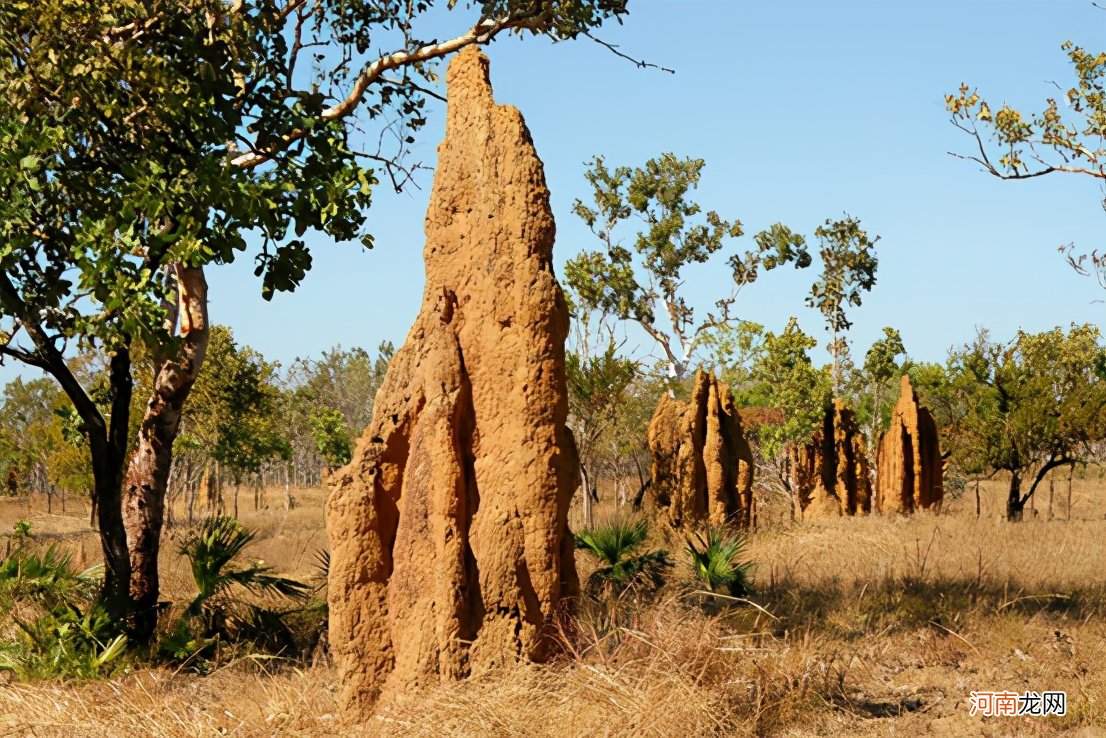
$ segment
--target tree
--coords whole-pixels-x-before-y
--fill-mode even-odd
[[[816,229],[815,234],[820,243],[819,253],[823,269],[820,279],[812,285],[806,305],[819,309],[826,321],[826,327],[833,337],[828,347],[833,359],[832,372],[834,393],[839,394],[842,388],[843,360],[848,354],[848,345],[841,334],[852,326],[846,312],[846,306],[861,306],[861,293],[871,290],[876,280],[875,275],[878,263],[874,248],[880,236],[871,239],[860,226],[860,221],[847,215],[836,221],[828,219]]]
[[[63,441],[60,430],[59,418],[54,413],[58,393],[54,383],[47,379],[37,379],[25,382],[20,377],[4,386],[2,412],[0,422],[8,464],[22,480],[22,488],[50,494],[50,461]]]
[[[883,327],[884,337],[875,341],[866,354],[863,369],[863,374],[872,405],[869,414],[869,440],[871,448],[878,448],[880,438],[886,427],[894,400],[884,396],[889,381],[901,375],[903,366],[896,361],[896,357],[905,356],[905,350],[899,331],[891,327]]]
[[[606,350],[597,356],[587,357],[577,353],[569,353],[566,357],[566,371],[569,396],[569,422],[580,458],[580,472],[585,526],[592,527],[591,503],[598,499],[594,489],[597,478],[594,471],[602,437],[611,429],[617,419],[620,407],[625,403],[627,391],[637,375],[638,367],[636,362],[616,355],[617,348],[612,336]]]
[[[90,452],[105,571],[103,597],[108,611],[141,641],[153,633],[158,591],[157,563],[167,482],[182,410],[204,362],[209,336],[205,268],[231,261],[248,246],[246,232],[259,244],[256,272],[265,296],[296,288],[312,264],[304,236],[310,229],[339,241],[372,239],[362,228],[379,170],[400,189],[412,171],[405,158],[426,118],[427,86],[435,81],[434,60],[508,32],[572,39],[627,11],[625,0],[478,0],[466,5],[480,16],[468,30],[445,41],[423,41],[418,34],[433,1],[360,3],[330,0],[165,0],[154,7],[141,0],[16,0],[0,6],[0,185],[7,195],[0,205],[0,354],[42,369],[57,380],[79,414]],[[63,359],[74,344],[97,347],[110,357],[108,409],[99,407]],[[145,347],[154,379],[132,453],[128,437],[133,380],[132,351]],[[374,124],[394,147],[355,152],[350,131]],[[369,50],[392,47],[379,58]]]
[[[755,250],[732,254],[728,260],[734,285],[731,295],[715,302],[716,311],[699,322],[683,294],[683,270],[694,263],[706,263],[729,240],[744,234],[739,220],[725,220],[715,211],[702,212],[701,206],[690,199],[691,190],[697,189],[705,163],[702,159],[680,158],[667,152],[636,169],[624,166],[610,170],[601,156],[594,157],[585,176],[592,189],[592,206],[578,199],[573,209],[599,239],[602,249],[583,251],[566,264],[565,275],[577,308],[636,322],[659,347],[667,376],[678,381],[686,376],[696,353],[711,332],[729,325],[737,319],[730,313],[741,288],[756,281],[761,269],[768,270],[790,263],[801,269],[811,263],[803,237],[778,224],[754,236]],[[632,219],[640,220],[643,230],[636,232],[628,249],[615,231]],[[667,327],[662,327],[660,314],[667,316]]]
[[[1100,331],[1091,325],[1073,326],[1066,333],[1059,328],[1037,334],[1020,333],[1009,344],[993,343],[984,331],[974,342],[953,353],[951,360],[957,389],[967,413],[953,428],[954,458],[967,473],[1002,470],[1010,474],[1006,518],[1018,521],[1026,504],[1051,469],[1083,462],[1095,443],[1106,437],[1106,349],[1099,345]]]
[[[953,376],[949,367],[944,364],[933,362],[921,362],[907,361],[902,368],[910,376],[912,385],[919,397],[919,402],[929,409],[939,430],[946,430],[964,416],[965,409],[957,395],[953,383]]]
[[[360,433],[371,421],[375,396],[382,382],[389,362],[395,351],[391,342],[384,341],[379,346],[374,360],[365,349],[357,347],[347,350],[337,346],[323,353],[319,360],[297,359],[288,371],[288,384],[300,402],[311,407],[323,407],[339,411],[351,432]]]
[[[354,439],[371,421],[375,397],[385,375],[394,347],[390,342],[382,342],[374,359],[365,349],[355,347],[347,350],[337,346],[323,353],[318,359],[297,358],[288,370],[284,383],[283,415],[292,454],[292,466],[286,469],[289,485],[294,477],[299,484],[312,484],[319,481],[324,467],[332,467],[348,462]]]
[[[267,361],[251,347],[238,345],[229,327],[216,325],[212,327],[206,360],[209,370],[198,378],[192,392],[192,399],[183,412],[178,442],[184,447],[190,467],[201,471],[208,482],[209,506],[221,507],[220,487],[223,473],[238,487],[245,476],[256,474],[267,460],[288,457],[289,449],[280,415],[282,396],[277,383],[277,366]],[[216,464],[219,473],[211,474]]]
[[[789,462],[789,451],[796,445],[809,443],[816,429],[821,427],[826,405],[831,393],[830,379],[826,371],[814,368],[808,353],[818,342],[802,331],[793,316],[780,334],[766,333],[761,347],[750,367],[747,380],[735,394],[739,404],[750,409],[742,411],[743,421],[754,439],[759,462],[766,472],[757,478],[772,480],[778,485],[778,490],[789,498],[795,513],[795,484]]]
[[[10,482],[8,487],[46,494],[48,512],[52,512],[55,493],[60,493],[63,512],[66,492],[86,493],[90,487],[90,472],[81,434],[76,430],[66,398],[53,381],[44,378],[26,381],[18,377],[4,387],[0,418],[0,471]]]
[[[319,409],[311,417],[311,427],[317,450],[319,454],[325,461],[329,469],[349,463],[352,455],[352,440],[350,430],[341,412],[336,409]]]
[[[651,455],[648,445],[648,428],[660,399],[671,387],[667,381],[644,375],[639,373],[626,389],[616,407],[616,412],[600,444],[604,451],[598,458],[614,481],[616,500],[621,504],[629,500],[635,511],[640,509],[646,492],[651,482]],[[626,487],[628,480],[636,480],[636,486]]]
[[[1047,97],[1043,111],[1026,114],[1005,103],[996,108],[966,83],[945,98],[953,125],[973,138],[974,154],[949,153],[955,157],[976,162],[989,174],[1004,180],[1023,180],[1056,173],[1068,173],[1106,181],[1106,144],[1103,137],[1106,132],[1106,52],[1095,53],[1066,40],[1060,47],[1067,55],[1074,72],[1073,86],[1066,91],[1059,84],[1054,83],[1064,99],[1064,112],[1055,97]],[[1106,252],[1077,253],[1073,244],[1058,248],[1071,267],[1081,274],[1094,277],[1102,288],[1106,290]]]

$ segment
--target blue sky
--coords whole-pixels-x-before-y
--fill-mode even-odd
[[[521,108],[545,165],[558,226],[557,267],[581,248],[595,246],[590,233],[570,211],[575,198],[586,195],[583,163],[598,152],[611,164],[638,164],[665,151],[707,160],[698,196],[702,205],[743,222],[749,235],[779,220],[808,235],[826,218],[851,213],[882,238],[877,286],[853,314],[853,353],[861,356],[885,324],[900,328],[909,354],[921,360],[943,360],[948,348],[971,339],[977,326],[989,327],[997,337],[1074,322],[1093,322],[1106,329],[1106,305],[1091,302],[1105,296],[1092,280],[1075,275],[1056,251],[1072,240],[1081,248],[1103,247],[1103,190],[1091,179],[1057,175],[1027,182],[1000,182],[945,152],[966,151],[971,141],[949,124],[943,97],[967,80],[992,100],[1035,108],[1071,77],[1060,45],[1066,38],[1099,50],[1106,13],[1087,2],[1036,1],[732,2],[720,0],[634,0],[624,25],[607,28],[601,36],[632,54],[677,70],[675,75],[639,69],[587,40],[553,45],[541,40],[500,39],[489,48],[496,99]],[[382,339],[401,343],[419,308],[422,292],[422,226],[432,175],[424,173],[420,189],[397,196],[379,188],[369,221],[376,248],[312,241],[315,266],[298,292],[263,302],[250,258],[209,270],[212,320],[232,326],[238,338],[283,363],[339,344],[374,349]],[[801,305],[814,272],[772,272],[740,295],[737,313],[777,331],[795,313],[806,331],[824,339],[820,316]],[[687,273],[692,303],[705,308],[727,292],[729,275],[723,259]],[[415,151],[430,166],[442,134],[443,109],[435,109]]]

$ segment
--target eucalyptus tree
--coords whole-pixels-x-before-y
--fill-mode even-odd
[[[816,429],[820,428],[831,393],[830,378],[826,370],[815,368],[808,353],[818,342],[800,329],[796,318],[792,317],[781,333],[767,332],[750,365],[745,381],[735,395],[739,403],[750,410],[743,410],[742,414],[751,435],[756,441],[755,448],[767,473],[758,478],[768,480],[791,501],[793,516],[797,514],[796,486],[790,462],[791,452],[795,446],[809,443]]]
[[[883,328],[883,338],[875,340],[865,356],[862,375],[871,403],[868,426],[868,436],[870,448],[878,448],[881,436],[889,419],[890,408],[894,405],[894,396],[886,397],[889,382],[902,373],[905,364],[897,359],[906,355],[900,332],[895,328],[887,326]]]
[[[141,639],[152,634],[158,596],[158,556],[167,482],[182,410],[204,360],[210,333],[205,269],[232,261],[251,245],[264,297],[296,288],[312,265],[306,232],[372,246],[364,216],[380,176],[400,189],[412,171],[407,155],[426,119],[437,59],[508,33],[571,39],[626,13],[626,0],[480,0],[445,3],[451,20],[466,16],[459,34],[441,41],[423,36],[434,2],[309,0],[11,0],[0,5],[0,158],[0,331],[0,355],[42,369],[58,382],[78,413],[90,453],[105,569],[103,596],[107,610]],[[110,397],[102,408],[65,361],[75,348],[95,348],[108,356]],[[134,444],[128,437],[135,370],[153,377]],[[360,152],[352,135],[363,128],[382,148]],[[149,366],[134,366],[137,353],[150,357]]]
[[[767,271],[792,262],[798,269],[810,265],[805,239],[779,223],[754,236],[755,247],[743,254],[735,251],[727,258],[733,284],[730,294],[715,302],[715,309],[700,320],[687,300],[684,272],[690,265],[707,262],[731,240],[744,235],[739,220],[726,220],[713,210],[706,211],[690,197],[700,181],[705,161],[665,153],[637,168],[622,166],[610,170],[602,156],[593,157],[585,176],[592,190],[590,204],[577,199],[573,209],[599,240],[600,249],[584,250],[565,265],[566,282],[572,291],[575,308],[637,323],[657,345],[668,378],[679,381],[688,374],[698,350],[708,342],[711,334],[739,322],[732,310],[741,288],[756,281],[762,269]],[[629,247],[623,241],[626,224],[635,223],[641,228],[631,236]]]
[[[1106,436],[1106,353],[1097,327],[1085,325],[1030,334],[1021,332],[1009,343],[997,343],[982,331],[975,341],[954,352],[950,358],[954,388],[965,410],[952,427],[953,457],[961,469],[976,475],[989,471],[1006,471],[1010,476],[1007,505],[1007,519],[1020,520],[1023,508],[1049,473],[1056,468],[1084,463]]]
[[[317,359],[297,358],[288,369],[286,383],[289,391],[296,395],[295,402],[309,415],[319,409],[336,410],[340,413],[350,433],[355,436],[371,423],[375,396],[382,382],[389,362],[395,351],[393,343],[385,341],[379,345],[375,359],[365,349],[358,347],[347,349],[337,346],[324,352]]]
[[[622,410],[629,400],[627,394],[638,373],[638,366],[635,361],[617,355],[617,347],[612,337],[603,353],[587,356],[577,352],[566,355],[566,369],[569,404],[569,423],[579,453],[582,500],[585,527],[594,525],[591,503],[598,500],[596,493],[597,479],[596,468],[602,440],[616,425]]]
[[[208,369],[199,376],[192,389],[190,401],[183,411],[178,439],[206,472],[203,477],[211,479],[211,466],[216,464],[237,487],[245,475],[255,474],[267,460],[288,457],[289,450],[280,412],[283,398],[277,383],[277,367],[249,346],[238,344],[228,326],[214,325],[211,330],[205,361]],[[213,490],[218,497],[219,480],[215,479]]]
[[[987,173],[1003,180],[1023,180],[1059,173],[1088,177],[1102,183],[1106,178],[1106,52],[1095,52],[1066,40],[1061,46],[1072,68],[1073,79],[1063,84],[1052,83],[1059,94],[1047,97],[1042,110],[1028,113],[1007,104],[993,105],[974,88],[965,84],[945,98],[952,123],[971,138],[973,152],[966,154],[950,152],[953,156],[975,162]],[[1058,249],[1069,264],[1080,274],[1094,277],[1101,288],[1106,289],[1106,251],[1094,250],[1082,253],[1069,244]]]
[[[824,316],[827,331],[831,333],[831,341],[827,347],[831,354],[833,386],[835,394],[841,393],[843,381],[843,365],[848,353],[848,345],[843,335],[852,325],[845,310],[849,306],[861,306],[863,292],[870,291],[875,284],[878,261],[874,248],[880,237],[870,238],[858,219],[847,215],[841,220],[828,219],[814,232],[819,242],[819,254],[822,265],[822,272],[819,279],[812,286],[806,301],[808,306],[816,308]]]

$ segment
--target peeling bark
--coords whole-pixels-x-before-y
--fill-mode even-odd
[[[130,460],[123,486],[123,516],[131,569],[129,590],[134,609],[129,629],[133,637],[140,641],[149,640],[156,625],[159,589],[158,558],[164,515],[165,499],[172,460],[172,448],[179,429],[181,411],[203,362],[208,342],[207,287],[202,269],[178,266],[175,270],[178,288],[177,308],[170,317],[179,319],[179,341],[168,352],[164,346],[154,356],[154,390],[149,400],[139,429],[136,447]]]

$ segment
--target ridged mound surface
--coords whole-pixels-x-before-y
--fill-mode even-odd
[[[339,670],[345,706],[367,714],[381,697],[467,676],[474,672],[520,659],[542,660],[549,653],[554,622],[564,599],[579,590],[566,514],[578,479],[578,454],[565,424],[567,413],[564,348],[569,323],[566,303],[552,270],[554,224],[543,169],[519,110],[493,102],[486,56],[473,48],[460,52],[448,67],[448,121],[426,219],[426,283],[421,313],[391,364],[376,399],[373,420],[358,443],[352,461],[332,477],[326,517],[331,553],[329,586],[330,646]]]

